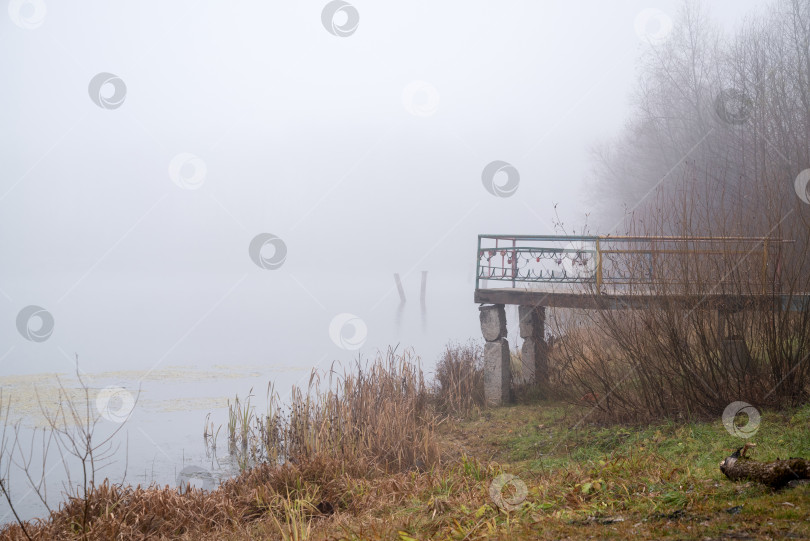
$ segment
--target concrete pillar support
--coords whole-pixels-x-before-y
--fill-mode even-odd
[[[484,348],[484,384],[485,398],[487,405],[494,406],[500,405],[509,400],[511,383],[510,349],[506,338],[507,334],[505,310],[504,305],[486,305],[480,307],[480,321],[482,333],[486,342]]]
[[[741,374],[749,372],[752,368],[752,359],[749,350],[742,334],[743,326],[741,320],[742,316],[741,312],[722,310],[718,310],[718,331],[721,355],[725,365]]]
[[[520,335],[524,340],[521,352],[522,365],[521,383],[528,385],[539,383],[548,383],[548,349],[544,338],[545,332],[545,308],[541,306],[525,306],[519,305]]]
[[[486,343],[484,347],[484,382],[485,400],[488,406],[498,406],[509,401],[511,384],[510,351],[508,342],[504,337],[496,341]]]
[[[485,305],[479,307],[481,328],[484,339],[488,342],[494,342],[507,337],[505,308],[504,305]]]

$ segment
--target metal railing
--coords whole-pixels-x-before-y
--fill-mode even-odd
[[[779,276],[781,272],[781,245],[795,241],[763,237],[592,236],[520,235],[478,235],[476,289],[480,289],[481,281],[510,282],[512,288],[519,284],[591,284],[598,294],[608,290],[625,291],[637,286],[648,287],[662,285],[670,292],[716,288],[729,284],[763,294],[778,290]]]

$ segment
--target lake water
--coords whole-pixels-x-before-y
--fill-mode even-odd
[[[424,310],[419,304],[420,272],[402,275],[407,302],[401,306],[392,275],[380,273],[357,280],[347,278],[326,283],[315,275],[279,275],[270,283],[263,274],[220,276],[213,279],[164,281],[95,279],[83,286],[82,294],[66,298],[63,303],[38,301],[44,286],[24,283],[8,291],[16,304],[40,302],[54,317],[53,335],[40,342],[24,339],[12,321],[5,322],[0,337],[9,346],[3,353],[0,376],[4,399],[11,402],[11,418],[21,420],[22,448],[32,448],[31,436],[46,423],[39,406],[55,407],[60,383],[69,389],[76,389],[75,354],[79,354],[79,368],[100,418],[96,441],[117,428],[126,416],[122,430],[114,437],[119,449],[98,476],[138,484],[177,484],[178,474],[188,466],[203,468],[217,477],[230,475],[236,470],[224,455],[217,461],[207,454],[202,436],[208,412],[215,425],[224,425],[219,440],[220,455],[226,454],[227,400],[252,394],[257,411],[265,411],[267,385],[271,380],[283,400],[293,385],[306,386],[312,368],[328,369],[334,361],[350,366],[359,358],[370,360],[378,350],[399,344],[399,349],[414,348],[428,377],[446,343],[479,338],[478,311],[472,299],[474,285],[471,275],[429,273]],[[44,508],[19,470],[12,466],[10,485],[19,512],[25,517],[43,516]],[[49,503],[58,505],[67,475],[54,448],[45,467]],[[41,431],[33,443],[35,477],[41,472],[38,459]],[[2,522],[12,520],[6,502],[0,503]],[[75,479],[78,463],[67,464]]]

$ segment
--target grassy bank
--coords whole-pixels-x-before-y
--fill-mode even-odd
[[[641,427],[624,426],[600,427],[578,422],[585,409],[551,403],[537,403],[489,410],[461,423],[448,418],[439,424],[437,437],[444,460],[432,469],[387,473],[323,459],[278,468],[258,467],[208,494],[196,491],[182,495],[171,489],[125,490],[107,487],[94,493],[91,538],[141,538],[145,535],[202,539],[371,539],[501,539],[634,537],[638,539],[683,538],[737,539],[802,538],[810,537],[810,486],[775,491],[752,483],[735,484],[724,479],[717,466],[742,441],[729,435],[720,421],[696,423],[662,423]],[[810,405],[792,412],[765,412],[756,436],[755,458],[766,459],[807,454],[810,449]],[[47,524],[32,529],[43,537],[82,537],[74,530],[80,502],[72,502]],[[517,505],[509,511],[499,509],[490,494],[491,483],[504,473],[514,474],[527,488],[524,502],[506,486],[503,497]],[[3,538],[21,538],[18,528],[6,529]]]
[[[232,406],[228,440],[230,451],[239,455],[246,471],[210,492],[195,489],[182,493],[173,487],[134,487],[103,484],[69,499],[49,517],[0,529],[0,539],[341,539],[535,539],[632,537],[637,539],[684,538],[722,539],[810,538],[810,485],[776,491],[753,483],[730,483],[719,470],[719,462],[745,441],[728,433],[719,416],[698,421],[658,421],[643,425],[599,424],[591,406],[538,400],[537,392],[519,393],[522,404],[482,410],[480,348],[473,344],[450,347],[439,363],[435,382],[428,384],[409,354],[386,353],[372,363],[348,373],[313,376],[307,389],[293,391],[289,403],[271,397],[269,409],[260,415],[243,402]],[[754,437],[753,457],[760,460],[810,455],[810,405],[787,410],[765,411]]]
[[[496,409],[447,431],[445,441],[459,451],[477,458],[492,469],[498,467],[517,475],[527,486],[527,499],[521,507],[508,514],[494,511],[482,491],[473,503],[486,506],[481,517],[456,511],[444,521],[459,521],[461,531],[483,528],[501,538],[577,538],[632,537],[641,539],[680,538],[802,538],[810,536],[810,487],[806,486],[777,492],[751,483],[735,484],[724,479],[717,464],[743,441],[728,434],[719,418],[712,422],[686,423],[659,423],[646,426],[621,426],[601,427],[578,424],[584,410],[549,403]],[[790,412],[764,414],[754,441],[758,443],[755,457],[766,461],[779,457],[807,455],[810,448],[810,406]],[[452,537],[453,528],[446,524],[423,537]]]

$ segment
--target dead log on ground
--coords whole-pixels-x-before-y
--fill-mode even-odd
[[[781,488],[793,480],[810,479],[810,460],[799,458],[791,458],[784,460],[779,459],[769,462],[762,462],[753,460],[745,456],[748,449],[755,445],[747,443],[721,462],[720,468],[727,478],[733,481],[746,480],[756,481],[774,488]]]

